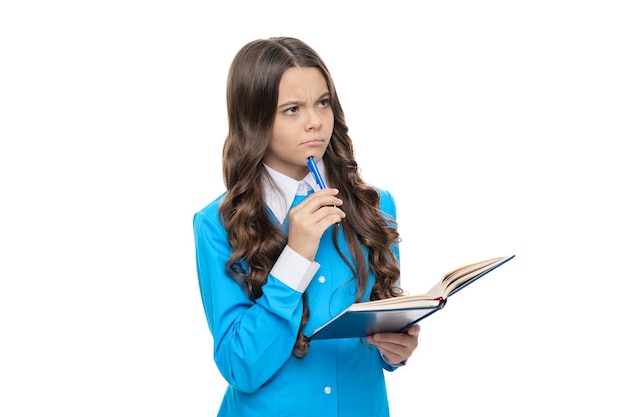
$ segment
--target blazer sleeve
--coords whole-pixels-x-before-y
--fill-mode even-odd
[[[389,225],[395,228],[398,226],[394,223],[397,221],[397,213],[395,201],[392,194],[388,190],[379,189],[380,202],[379,206],[381,211],[383,215],[390,220]],[[398,244],[393,244],[392,250],[399,262],[400,259],[399,248]]]
[[[270,274],[263,288],[263,296],[255,301],[250,300],[241,286],[226,273],[225,266],[231,252],[226,231],[219,220],[218,203],[214,202],[203,210],[194,215],[193,224],[195,241],[197,273],[203,306],[214,341],[214,359],[218,368],[226,381],[238,389],[249,393],[255,391],[276,373],[291,355],[302,316],[302,294],[286,285]]]
[[[397,213],[395,201],[392,194],[386,190],[379,189],[380,201],[380,209],[384,216],[393,221],[388,223],[393,227],[397,227],[396,220],[397,222]],[[380,354],[381,365],[385,369],[392,372],[400,367],[405,365],[406,361],[399,364],[391,364],[385,360],[382,354]],[[397,243],[392,246],[392,251],[398,262],[398,266],[400,266],[400,253],[399,246]],[[401,280],[399,280],[397,285],[401,285]]]

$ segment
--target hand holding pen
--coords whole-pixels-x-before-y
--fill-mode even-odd
[[[339,225],[345,214],[339,207],[343,202],[336,196],[339,190],[332,188],[327,188],[312,157],[307,164],[320,189],[309,196],[289,211],[289,225],[287,245],[293,250],[313,262],[317,252],[322,235],[333,224]]]

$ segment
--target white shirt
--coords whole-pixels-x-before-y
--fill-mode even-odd
[[[319,188],[310,171],[302,180],[298,181],[273,169],[265,164],[265,166],[273,182],[264,179],[264,197],[266,203],[281,224],[283,224],[286,217],[296,195],[306,195],[311,189],[318,192]],[[322,159],[318,164],[320,173],[326,183],[324,163]]]

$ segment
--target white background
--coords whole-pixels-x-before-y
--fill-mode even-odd
[[[402,236],[403,284],[411,293],[427,290],[445,271],[465,263],[515,253],[516,258],[449,301],[445,309],[423,322],[419,348],[405,368],[387,376],[392,416],[623,415],[625,360],[623,289],[625,240],[624,151],[626,103],[625,14],[618,1],[484,1],[388,2],[224,2],[127,0],[123,1],[5,1],[0,7],[0,412],[1,416],[208,416],[216,413],[225,385],[212,360],[212,341],[198,294],[191,221],[193,214],[222,192],[221,149],[226,132],[225,87],[228,65],[239,48],[252,39],[284,35],[302,38],[321,54],[333,74],[365,180],[395,193]]]

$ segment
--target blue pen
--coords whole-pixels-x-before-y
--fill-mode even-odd
[[[313,156],[310,156],[307,163],[310,171],[312,174],[314,178],[320,189],[324,189],[326,188],[326,184],[324,182],[318,167]],[[335,225],[340,227],[340,223],[336,223]],[[334,204],[333,207],[337,207]]]
[[[326,184],[324,182],[318,167],[313,156],[308,157],[308,167],[314,178],[320,189],[324,189],[326,188]]]

